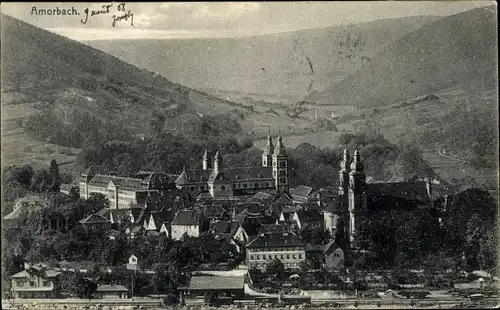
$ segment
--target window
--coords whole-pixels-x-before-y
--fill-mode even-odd
[[[254,255],[251,255],[250,258],[252,260],[254,260]]]
[[[34,281],[30,281],[29,284],[30,286],[35,287],[36,286],[36,282]]]
[[[17,286],[19,287],[23,287],[24,285],[24,281],[20,280],[21,281],[17,281]]]
[[[290,255],[288,253],[286,256],[287,259],[290,259]]]
[[[299,259],[302,259],[302,254],[300,254],[298,255]]]
[[[225,186],[223,184],[221,187],[222,192],[223,191],[225,191]]]
[[[296,255],[294,253],[293,255],[293,259],[296,259]]]
[[[254,183],[254,187],[257,188],[259,187],[259,184],[258,183]]]
[[[249,185],[245,184],[242,186],[246,189],[248,186]]]
[[[284,255],[282,253],[280,257],[282,260],[284,257]]]
[[[45,281],[44,279],[43,284],[43,286],[46,287],[50,287],[51,283],[49,281]]]
[[[266,259],[266,255],[263,255],[263,259]]]
[[[260,255],[257,255],[257,259],[260,260]]]
[[[194,191],[195,189],[194,185],[193,187],[190,188],[191,191]]]

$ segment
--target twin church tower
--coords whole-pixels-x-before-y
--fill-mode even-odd
[[[363,164],[358,150],[355,151],[352,161],[347,147],[343,154],[343,159],[340,165],[339,178],[339,187],[338,198],[328,205],[324,212],[324,218],[325,230],[329,230],[333,237],[339,228],[344,227],[348,243],[352,246],[355,241],[356,231],[356,214],[365,211],[367,203],[366,188],[366,177]],[[343,225],[340,225],[341,221]]]
[[[262,167],[268,167],[272,168],[272,174],[275,181],[275,187],[278,192],[282,192],[288,190],[289,186],[288,163],[288,156],[285,148],[283,144],[281,135],[278,133],[277,143],[275,147],[273,144],[270,129],[269,130],[269,134],[267,138],[267,144],[262,155]]]

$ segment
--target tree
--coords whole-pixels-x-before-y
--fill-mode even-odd
[[[63,271],[61,274],[59,279],[62,291],[67,294],[71,296],[75,296],[79,298],[90,298],[95,292],[97,288],[97,284],[90,280],[86,278],[79,272],[75,272]]]
[[[283,279],[285,268],[284,269],[284,264],[279,259],[275,259],[271,261],[270,261],[266,267],[266,272],[267,274],[272,276],[275,278],[280,280]]]
[[[60,191],[61,181],[61,176],[59,171],[59,167],[55,159],[52,159],[50,166],[49,173],[51,177],[52,181],[50,188],[52,192],[58,192]]]

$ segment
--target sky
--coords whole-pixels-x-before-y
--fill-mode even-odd
[[[446,16],[483,6],[496,5],[494,1],[364,1],[335,2],[167,2],[124,3],[121,7],[119,2],[93,3],[64,2],[2,3],[1,8],[2,13],[18,18],[28,23],[71,38],[80,41],[102,39],[130,39],[149,38],[153,39],[219,37],[235,37],[266,34],[355,23],[367,22],[375,20],[408,16],[431,15]],[[58,9],[75,9],[79,15],[46,15],[34,14],[41,9]],[[117,20],[113,27],[113,16],[122,16],[131,13],[127,19]],[[92,11],[102,10],[107,12],[92,16]],[[109,10],[102,7],[110,4]]]

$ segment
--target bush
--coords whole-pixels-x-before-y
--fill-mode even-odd
[[[164,297],[163,302],[163,303],[165,306],[174,305],[178,303],[178,297],[176,295],[172,294],[168,294]]]

